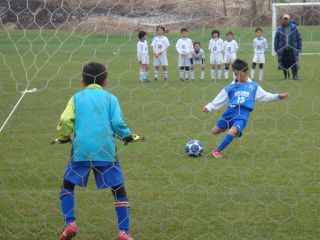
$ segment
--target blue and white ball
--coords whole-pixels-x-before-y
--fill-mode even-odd
[[[204,145],[198,140],[191,140],[189,141],[188,141],[185,147],[185,151],[188,156],[193,157],[200,157],[204,150]]]

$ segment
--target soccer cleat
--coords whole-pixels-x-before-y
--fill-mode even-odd
[[[133,239],[130,234],[127,234],[124,230],[120,230],[117,237],[117,240],[133,240]]]
[[[158,81],[158,77],[157,79],[155,76],[154,81]]]
[[[217,159],[222,158],[222,156],[220,152],[221,151],[215,150],[212,152],[213,157]]]
[[[187,78],[184,80],[189,81],[189,79]]]
[[[300,80],[300,77],[299,76],[295,76],[294,75],[293,80]]]
[[[180,81],[184,81],[184,79],[182,78],[180,78]]]
[[[78,229],[75,222],[72,222],[70,223],[62,229],[61,235],[59,239],[60,240],[70,240],[74,237],[75,237],[78,231]]]

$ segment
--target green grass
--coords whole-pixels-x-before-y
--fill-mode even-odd
[[[265,90],[272,92],[290,91],[291,99],[286,102],[257,104],[243,137],[233,142],[225,151],[223,160],[215,160],[210,155],[210,150],[217,145],[222,136],[212,136],[209,131],[224,110],[207,115],[200,112],[201,108],[225,86],[227,82],[215,83],[209,81],[209,68],[207,64],[207,78],[205,82],[182,83],[178,81],[177,56],[174,46],[177,39],[177,34],[170,34],[169,65],[170,80],[166,84],[162,80],[142,85],[138,82],[138,68],[136,58],[136,36],[124,37],[57,31],[0,31],[0,73],[0,123],[3,123],[26,87],[31,88],[37,87],[40,91],[26,95],[0,135],[0,194],[0,239],[56,239],[63,223],[60,211],[59,192],[64,169],[69,157],[70,145],[50,146],[49,142],[56,136],[55,127],[61,113],[72,94],[81,89],[81,69],[84,62],[95,60],[107,64],[109,72],[108,89],[119,98],[127,124],[133,131],[146,136],[148,142],[124,146],[119,143],[118,149],[121,163],[126,177],[126,185],[131,205],[132,232],[134,239],[319,239],[319,194],[320,190],[319,133],[320,100],[318,92],[320,87],[320,61],[317,55],[303,56],[301,60],[300,81],[282,82],[282,73],[277,71],[276,60],[268,53],[265,68],[265,81],[261,84]],[[116,233],[116,221],[111,193],[107,191],[96,191],[92,176],[87,189],[76,189],[76,215],[80,231],[77,239],[111,239]],[[252,57],[251,43],[254,29],[246,28],[231,29],[240,45],[239,56],[250,62]],[[320,33],[317,27],[303,27],[302,32],[306,52],[319,52]],[[201,140],[205,146],[205,154],[200,158],[187,158],[184,153],[184,144],[192,138]],[[211,30],[191,32],[191,39],[201,41],[209,59],[207,47]],[[266,28],[265,34],[271,47],[271,30]],[[153,38],[149,33],[149,44]]]

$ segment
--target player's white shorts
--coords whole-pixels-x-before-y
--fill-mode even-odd
[[[198,65],[202,66],[203,64],[202,65],[202,60],[198,61],[193,60],[193,64],[194,66]]]
[[[253,62],[258,63],[265,63],[265,54],[263,53],[255,53],[253,58]]]
[[[189,66],[191,65],[190,60],[190,59],[189,55],[185,56],[183,56],[179,55],[178,62],[178,66],[180,67]]]
[[[235,53],[231,54],[225,54],[224,57],[224,63],[228,63],[228,64],[232,63],[230,64],[234,63],[234,62],[237,58],[237,57]]]
[[[222,52],[218,53],[210,53],[210,63],[211,65],[216,64],[223,64],[223,56]]]
[[[141,64],[149,64],[149,56],[147,55],[142,55],[140,60],[141,62]]]
[[[154,57],[154,66],[168,66],[168,64],[167,55],[163,53],[157,57]]]

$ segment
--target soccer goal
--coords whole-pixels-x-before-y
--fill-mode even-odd
[[[307,2],[293,3],[273,3],[272,8],[272,43],[274,42],[275,33],[276,33],[279,20],[284,13],[288,13],[292,15],[292,19],[297,22],[298,26],[303,27],[301,28],[307,27],[310,23],[310,21],[305,21],[306,18],[311,18],[318,13],[319,15],[319,9],[316,8],[320,6],[320,2],[312,1]],[[306,45],[314,43],[314,32],[306,30],[307,35],[304,35],[304,39],[306,37],[308,38],[303,40],[304,45]],[[305,48],[306,47],[302,48],[307,50],[303,51],[301,55],[319,55],[320,52],[316,52],[312,50],[311,51],[309,47]],[[276,55],[274,49],[272,45],[272,55]]]

